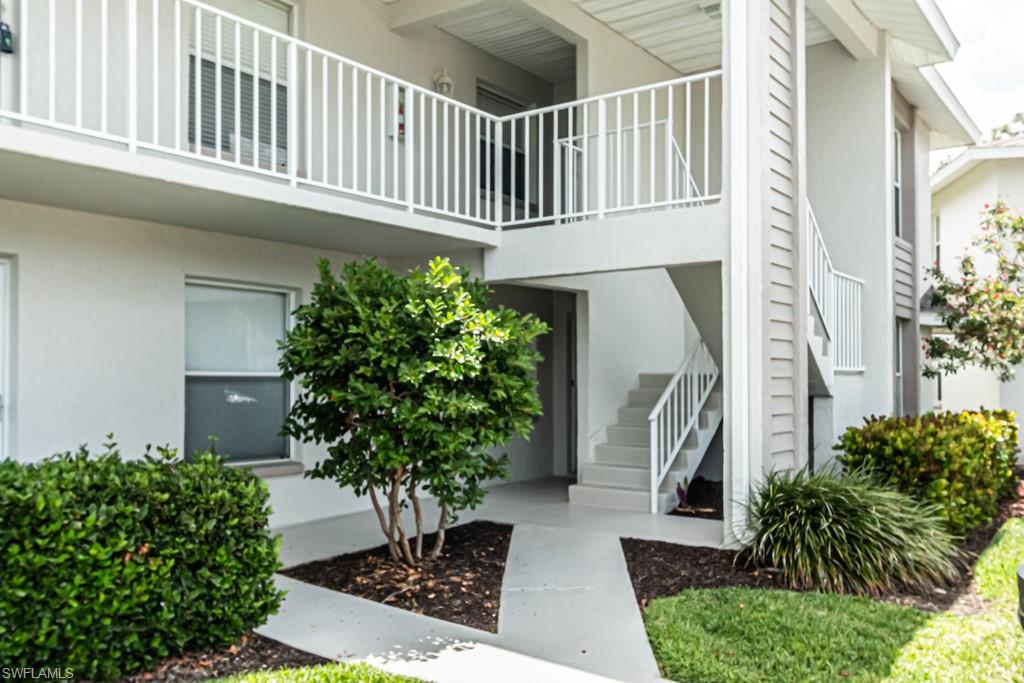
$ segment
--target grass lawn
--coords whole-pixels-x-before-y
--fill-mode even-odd
[[[326,664],[317,666],[257,672],[220,679],[217,683],[421,683],[415,679],[386,673],[364,664]]]
[[[644,614],[653,650],[667,678],[688,683],[740,681],[926,681],[989,682],[1024,681],[1024,632],[1016,618],[1016,566],[1024,560],[1024,519],[1010,519],[979,559],[975,571],[977,591],[990,603],[988,611],[976,615],[937,614],[851,596],[740,588],[685,590],[677,596],[653,601]]]

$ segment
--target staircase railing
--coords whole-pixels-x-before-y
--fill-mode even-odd
[[[860,279],[838,271],[834,268],[813,210],[809,205],[807,210],[808,236],[808,278],[810,294],[810,313],[817,313],[827,337],[832,343],[833,370],[846,372],[858,372],[864,370],[862,346],[863,333],[862,322],[862,298],[864,281]]]
[[[719,369],[703,339],[690,353],[674,375],[654,406],[648,417],[650,428],[650,496],[652,513],[658,513],[658,495],[660,486],[685,442],[698,421],[700,412],[711,393],[719,376]]]
[[[812,208],[808,205],[807,212],[808,238],[808,274],[811,306],[816,310],[827,338],[831,340],[833,336],[834,308],[834,283],[836,273]]]

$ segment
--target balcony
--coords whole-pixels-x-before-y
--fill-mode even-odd
[[[713,71],[500,117],[193,0],[20,0],[17,36],[17,91],[0,103],[0,130],[0,148],[18,147],[13,130],[63,134],[58,158],[102,166],[111,154],[74,146],[97,143],[145,160],[145,172],[194,190],[214,170],[247,189],[217,188],[221,194],[237,193],[294,206],[289,190],[318,198],[309,211],[351,215],[364,222],[435,232],[450,240],[441,246],[496,246],[500,230],[569,223],[630,213],[703,205],[719,200],[721,183],[721,71]],[[144,172],[138,162],[113,169],[128,174]]]

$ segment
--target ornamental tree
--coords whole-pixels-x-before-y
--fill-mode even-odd
[[[532,343],[549,329],[540,319],[503,307],[487,308],[488,289],[478,281],[470,281],[446,259],[436,257],[425,271],[417,269],[400,276],[371,260],[346,264],[337,278],[326,259],[319,263],[320,279],[313,287],[311,302],[296,309],[294,326],[282,344],[280,367],[285,377],[297,380],[301,390],[286,419],[284,433],[303,441],[326,444],[328,456],[306,475],[334,481],[371,500],[393,560],[416,566],[424,557],[421,494],[435,497],[440,509],[437,536],[427,557],[436,558],[443,548],[445,527],[462,511],[483,501],[485,480],[509,477],[507,455],[493,452],[515,437],[527,437],[541,408],[534,368],[541,357]],[[407,532],[401,511],[411,507],[415,532]]]
[[[934,281],[932,302],[941,316],[943,324],[951,333],[949,337],[932,337],[925,342],[926,362],[922,373],[927,377],[954,373],[970,364],[997,372],[1001,381],[1013,379],[1015,366],[1024,360],[1024,218],[1014,213],[1001,201],[993,206],[986,205],[980,226],[981,232],[972,243],[982,253],[991,256],[995,264],[992,273],[980,273],[973,257],[969,254],[962,257],[957,275],[946,275],[937,263],[928,270]]]

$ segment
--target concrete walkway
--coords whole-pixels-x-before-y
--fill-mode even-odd
[[[621,551],[620,537],[633,536],[715,547],[721,543],[721,523],[568,505],[563,482],[534,482],[494,488],[483,506],[459,520],[484,519],[514,524],[503,583],[497,635],[484,632],[278,576],[277,584],[288,592],[282,611],[258,630],[261,634],[306,651],[337,660],[365,661],[386,670],[440,683],[605,682],[612,680],[647,683],[660,679]],[[290,565],[380,545],[380,532],[372,513],[360,513],[282,529],[282,562]]]

